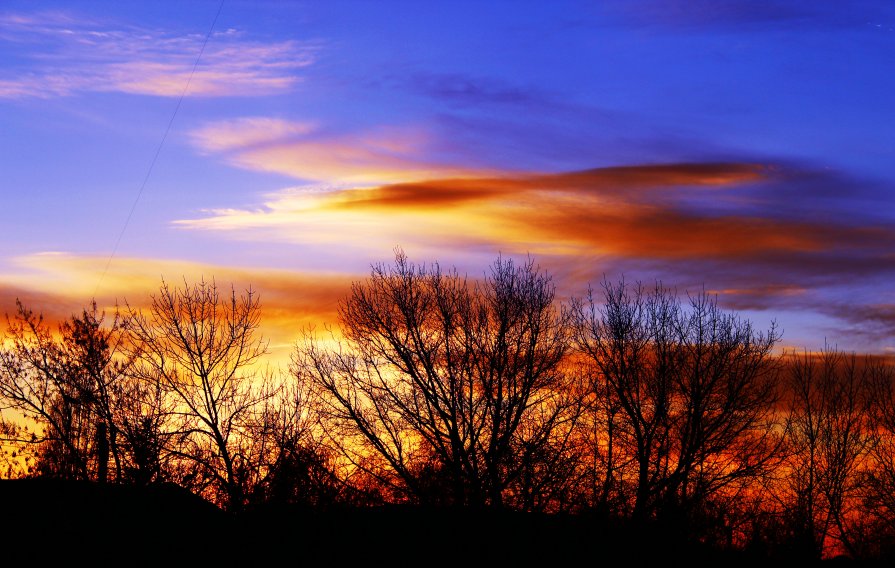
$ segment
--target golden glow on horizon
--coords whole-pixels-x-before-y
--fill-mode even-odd
[[[466,177],[364,186],[290,188],[270,195],[258,209],[210,209],[204,218],[177,220],[173,224],[181,229],[206,231],[253,242],[307,245],[313,263],[320,251],[337,251],[338,258],[355,259],[363,265],[386,256],[397,246],[404,246],[414,261],[453,264],[464,255],[490,257],[475,270],[484,270],[497,252],[512,255],[531,254],[552,273],[562,273],[562,294],[580,294],[612,262],[674,262],[676,266],[710,262],[757,262],[827,251],[846,243],[857,245],[879,237],[873,228],[823,225],[688,209],[687,201],[711,191],[713,204],[739,199],[734,191],[739,185],[763,181],[774,172],[753,164],[682,164],[675,165],[609,168],[567,173]],[[244,268],[159,259],[116,258],[102,283],[97,301],[109,311],[117,300],[141,307],[164,277],[172,284],[214,277],[221,285],[252,286],[262,295],[264,335],[270,339],[276,360],[284,361],[304,327],[336,324],[336,306],[354,280],[366,278],[367,273],[318,273],[297,266],[295,271]],[[107,258],[45,253],[17,258],[15,271],[0,278],[0,297],[7,312],[13,312],[15,296],[57,320],[83,308],[93,294]],[[779,307],[781,297],[798,299],[797,311],[814,300],[810,284],[775,278],[771,271],[752,277],[720,277],[712,281],[728,309],[765,310]],[[204,133],[206,146],[227,149],[263,144],[267,134],[286,137],[312,131],[314,126],[275,120],[246,119]],[[600,265],[580,266],[582,258],[599,259]],[[393,142],[389,149],[401,149],[404,142]]]
[[[250,286],[260,296],[262,321],[261,334],[270,341],[270,363],[287,364],[293,345],[305,328],[312,326],[322,332],[326,323],[335,327],[337,303],[348,291],[352,280],[359,279],[356,275],[316,272],[294,272],[263,269],[218,266],[180,261],[137,258],[115,258],[97,293],[97,306],[111,315],[117,305],[124,307],[125,302],[136,309],[148,306],[149,295],[157,291],[163,278],[172,286],[182,286],[184,279],[191,284],[203,277],[207,280],[215,279],[221,292],[228,291],[231,283],[238,294]],[[59,253],[44,253],[15,259],[19,272],[0,277],[0,309],[11,316],[15,311],[15,299],[20,298],[27,307],[44,314],[52,326],[85,308],[95,291],[106,260],[99,257],[85,257]]]

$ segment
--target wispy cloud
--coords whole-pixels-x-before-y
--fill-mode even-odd
[[[440,162],[427,155],[434,141],[424,127],[381,127],[361,132],[344,133],[332,131],[309,123],[258,117],[248,117],[209,124],[191,133],[193,144],[202,152],[220,155],[231,165],[252,170],[276,173],[303,180],[368,185],[434,178],[447,176],[483,174],[483,170],[472,170]]]
[[[83,92],[115,92],[168,97],[181,96],[205,39],[201,33],[182,34],[77,18],[68,14],[46,13],[37,15],[8,14],[0,16],[0,43],[6,43],[9,51],[17,56],[14,63],[6,65],[0,73],[0,98],[46,98],[72,95]],[[287,92],[301,80],[300,69],[314,63],[319,43],[294,41],[264,42],[251,39],[238,30],[229,29],[212,34],[190,84],[187,96],[217,96],[266,95]]]
[[[866,25],[867,19],[886,13],[888,5],[871,0],[856,0],[849,4],[849,10],[842,12],[835,3],[811,2],[801,3],[782,0],[773,0],[762,2],[754,2],[747,0],[718,0],[694,2],[690,0],[643,0],[635,3],[615,0],[607,3],[602,7],[609,13],[640,25],[684,29],[703,29],[709,27],[728,29],[777,26],[790,28],[794,25],[822,27],[845,27]]]
[[[191,133],[194,145],[206,152],[219,152],[240,151],[252,148],[261,147],[277,142],[306,135],[315,129],[315,125],[311,123],[304,123],[268,117],[245,117],[228,121],[219,122],[206,126]]]
[[[546,93],[539,89],[516,86],[496,78],[453,73],[415,73],[407,77],[401,77],[401,82],[406,83],[411,90],[450,104],[463,107],[476,107],[496,105],[507,105],[521,107],[553,107],[558,106]]]

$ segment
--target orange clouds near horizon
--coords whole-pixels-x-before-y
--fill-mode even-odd
[[[261,296],[263,334],[269,338],[274,359],[283,363],[305,327],[337,324],[336,307],[353,280],[364,279],[367,273],[320,270],[327,257],[338,257],[340,266],[369,266],[369,262],[390,261],[390,252],[400,245],[416,263],[439,262],[480,277],[497,255],[530,256],[554,277],[563,300],[582,294],[606,275],[660,280],[683,293],[707,288],[717,294],[722,307],[774,316],[782,312],[797,320],[807,314],[813,323],[874,340],[878,352],[893,348],[885,339],[895,328],[891,301],[885,296],[852,304],[830,296],[833,275],[874,279],[887,272],[887,252],[895,248],[895,229],[889,226],[853,223],[848,219],[802,219],[787,210],[792,191],[778,195],[789,173],[779,167],[752,163],[692,163],[599,168],[574,172],[491,175],[430,179],[365,187],[291,188],[271,194],[258,208],[207,210],[205,216],[172,222],[180,230],[202,231],[217,238],[244,240],[266,248],[303,246],[305,264],[294,270],[215,265],[166,259],[115,258],[108,273],[100,279],[107,258],[45,252],[17,258],[13,270],[0,279],[0,299],[7,314],[13,311],[15,296],[61,320],[81,310],[94,295],[107,312],[123,301],[142,308],[164,278],[171,286],[214,277],[220,286],[253,287]],[[254,129],[262,140],[264,130],[283,133],[302,132],[300,124],[250,120],[237,126],[239,133]],[[774,214],[759,215],[750,205],[759,201]],[[223,130],[219,146],[234,145]]]
[[[158,292],[163,279],[173,288],[197,282],[201,279],[214,280],[222,294],[229,292],[231,285],[238,295],[250,287],[259,296],[261,304],[261,333],[269,342],[271,363],[285,365],[294,344],[304,329],[311,327],[336,326],[336,311],[339,299],[348,292],[353,275],[317,272],[303,272],[222,266],[159,259],[115,258],[101,283],[100,277],[106,259],[94,256],[80,256],[58,253],[46,253],[17,258],[18,271],[0,278],[0,311],[10,316],[16,312],[15,301],[20,298],[25,307],[42,314],[52,328],[87,307],[94,296],[100,309],[110,316],[118,308],[124,311],[127,305],[135,309],[144,309],[149,305],[150,295]]]
[[[895,228],[882,222],[859,222],[844,215],[803,215],[799,202],[800,184],[808,183],[834,205],[838,194],[848,194],[847,181],[785,166],[743,162],[665,164],[601,168],[572,172],[462,176],[359,187],[291,188],[270,195],[255,209],[209,209],[205,216],[174,221],[174,226],[246,241],[313,246],[366,260],[382,258],[382,254],[400,244],[413,259],[453,264],[465,255],[483,268],[497,254],[530,255],[563,277],[565,288],[577,294],[607,272],[647,274],[672,286],[707,287],[718,291],[723,306],[744,306],[757,311],[787,310],[809,314],[821,325],[820,317],[841,321],[847,330],[859,323],[842,306],[843,299],[833,298],[836,280],[860,275],[872,283],[891,270],[890,251],[895,249]],[[867,320],[877,334],[886,334],[895,328],[886,311]]]

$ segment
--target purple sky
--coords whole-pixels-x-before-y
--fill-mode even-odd
[[[17,297],[57,318],[77,310],[95,295],[102,305],[140,300],[161,281],[203,276],[253,286],[261,293],[268,336],[284,351],[305,323],[328,321],[348,282],[366,276],[371,262],[388,262],[400,245],[414,261],[452,265],[477,276],[499,255],[530,256],[551,272],[564,295],[580,295],[607,276],[717,293],[721,303],[765,327],[776,318],[788,347],[816,349],[828,343],[859,352],[895,352],[895,4],[888,2],[700,2],[686,1],[550,2],[311,2],[219,0],[166,3],[7,0],[0,5],[0,180],[6,222],[0,226],[0,308],[10,313]],[[176,116],[181,96],[220,6],[219,15]],[[170,122],[171,127],[152,170],[150,166]]]

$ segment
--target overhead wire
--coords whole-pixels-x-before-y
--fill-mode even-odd
[[[120,231],[101,275],[96,285],[93,296],[95,298],[117,252],[124,235],[131,221],[138,204],[144,192],[166,140],[170,132],[175,119],[181,107],[205,50],[222,10],[225,0],[221,0],[211,25],[205,37],[198,55],[194,63],[185,85],[154,154],[124,223]]]

